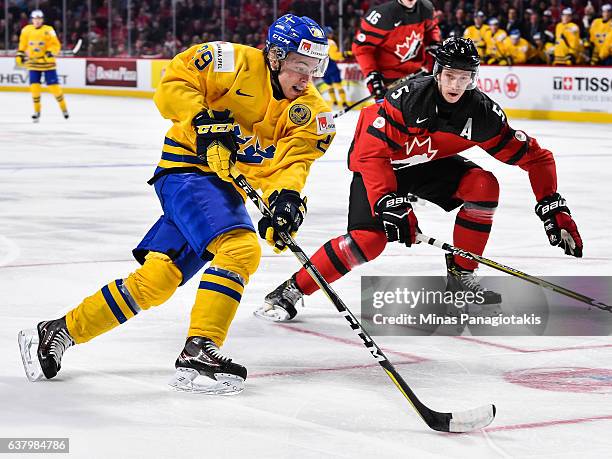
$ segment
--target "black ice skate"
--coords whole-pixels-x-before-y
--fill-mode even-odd
[[[18,339],[23,363],[26,375],[30,381],[38,381],[44,378],[50,379],[56,376],[61,367],[61,360],[65,350],[75,344],[67,329],[65,317],[58,319],[39,323],[36,330],[23,330],[19,332]]]
[[[298,314],[295,306],[298,301],[303,298],[303,294],[297,285],[293,276],[291,278],[280,285],[265,297],[263,306],[254,311],[255,316],[262,319],[278,322],[288,321],[294,318]]]
[[[35,112],[32,116],[31,118],[34,123],[38,123],[40,119],[41,114],[39,113],[41,112]]]
[[[244,382],[247,376],[247,371],[245,367],[234,362],[229,358],[222,355],[217,345],[210,338],[196,336],[187,338],[185,346],[175,363],[176,373],[169,383],[174,389],[181,391],[216,395],[234,395],[244,390]]]
[[[477,298],[481,298],[484,300],[478,300],[473,304],[480,305],[487,305],[498,304],[502,302],[502,298],[500,294],[482,287],[476,277],[473,271],[463,269],[454,262],[454,256],[449,253],[445,255],[447,267],[447,280],[446,291],[454,292],[465,291],[470,291],[479,294]]]
[[[62,112],[63,116],[66,120],[69,119],[69,113],[67,110]]]

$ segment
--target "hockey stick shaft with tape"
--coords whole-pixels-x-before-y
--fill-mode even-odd
[[[338,111],[332,116],[335,118],[337,118],[341,116],[373,98],[374,96],[373,94],[369,94],[369,95],[350,105],[346,108]],[[421,70],[415,73],[399,79],[394,82],[389,86],[388,91],[393,90],[412,79],[423,75],[427,73],[423,70]]]
[[[280,232],[281,239],[297,258],[304,268],[333,304],[349,323],[354,332],[358,335],[364,345],[383,368],[389,377],[431,429],[444,432],[467,432],[483,428],[490,424],[494,419],[496,410],[494,405],[486,405],[473,409],[460,412],[444,413],[432,410],[422,403],[371,337],[363,328],[358,320],[333,289],[290,235]],[[261,196],[250,184],[243,175],[232,173],[234,183],[244,191],[264,216],[272,218],[272,213]]]
[[[612,313],[612,307],[595,299],[531,275],[476,254],[451,245],[420,233],[416,237],[418,241],[434,246],[451,253],[482,264],[540,286],[589,305]]]

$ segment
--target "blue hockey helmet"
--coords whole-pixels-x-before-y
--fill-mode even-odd
[[[327,37],[328,36],[333,35],[334,31],[332,27],[330,26],[325,26],[324,29],[324,31]]]
[[[293,52],[305,56],[315,58],[319,60],[319,64],[316,69],[312,72],[312,76],[319,77],[323,75],[327,66],[329,46],[327,38],[323,29],[313,20],[305,16],[300,17],[290,14],[286,14],[275,21],[269,28],[266,43],[265,52],[269,54],[274,50],[276,58],[282,61],[287,57],[288,53]]]

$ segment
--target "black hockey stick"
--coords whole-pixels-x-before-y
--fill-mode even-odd
[[[612,312],[612,307],[592,298],[539,278],[525,273],[518,270],[462,249],[443,242],[420,233],[416,235],[417,241],[423,242],[467,259],[476,261],[480,263],[511,275],[561,294],[605,311]]]
[[[297,258],[309,274],[338,310],[346,319],[352,328],[372,355],[384,369],[389,377],[431,429],[439,431],[460,433],[481,429],[489,425],[494,419],[496,410],[494,405],[486,405],[473,409],[459,412],[443,413],[432,410],[422,403],[394,367],[371,337],[363,328],[358,320],[312,263],[311,261],[290,235],[281,233],[280,237]],[[250,184],[244,176],[232,173],[234,181],[247,195],[259,209],[263,215],[272,218],[271,212],[262,198]]]
[[[337,118],[343,115],[349,111],[357,107],[366,102],[374,97],[374,93],[369,95],[350,105],[349,106],[334,113],[333,118]],[[387,91],[393,90],[398,87],[402,84],[414,78],[427,74],[427,72],[423,69],[415,73],[399,79],[393,82],[389,87]]]

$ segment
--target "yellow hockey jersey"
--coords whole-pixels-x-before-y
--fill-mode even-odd
[[[335,123],[329,107],[311,82],[303,95],[292,101],[285,99],[277,100],[273,95],[270,72],[265,62],[262,50],[238,44],[219,42],[212,42],[194,46],[174,57],[167,68],[154,96],[154,101],[163,117],[172,120],[173,125],[167,132],[160,161],[155,175],[165,173],[163,169],[181,168],[198,169],[207,173],[211,170],[196,157],[196,135],[192,125],[193,117],[206,108],[221,111],[227,108],[232,112],[236,123],[234,131],[239,146],[237,168],[254,187],[263,190],[265,200],[275,190],[287,189],[301,192],[313,161],[325,153],[335,134]]]
[[[577,63],[581,59],[582,47],[579,28],[575,23],[569,22],[566,24],[558,23],[555,28],[555,45],[553,65],[571,65]]]
[[[490,64],[495,64],[506,65],[507,63],[505,59],[506,54],[503,43],[507,36],[506,30],[498,29],[493,35],[490,30],[485,36],[486,50],[486,62]]]
[[[483,60],[486,54],[486,44],[485,37],[490,34],[490,27],[484,23],[479,29],[476,25],[471,25],[465,29],[463,37],[471,39],[474,43],[478,51],[481,60]]]
[[[344,58],[343,53],[339,50],[338,46],[335,41],[336,40],[330,39],[328,39],[329,49],[328,53],[330,59],[337,62],[338,61],[342,61]]]
[[[599,49],[599,57],[602,61],[606,59],[611,56],[612,56],[612,33],[608,34],[604,42]]]
[[[37,70],[42,71],[56,69],[56,62],[54,57],[45,57],[46,52],[50,52],[54,55],[57,55],[61,49],[61,45],[53,28],[47,24],[37,28],[30,24],[23,28],[20,35],[18,51],[26,53],[27,59],[25,67],[30,70]]]
[[[516,45],[513,44],[511,38],[509,37],[504,39],[503,44],[505,55],[510,65],[517,65],[524,64],[536,54],[535,48],[528,41],[520,37]]]
[[[593,48],[592,55],[592,60],[597,62],[600,54],[600,50],[606,39],[606,37],[612,34],[612,20],[605,21],[601,18],[597,18],[592,22],[589,33],[589,37]]]

